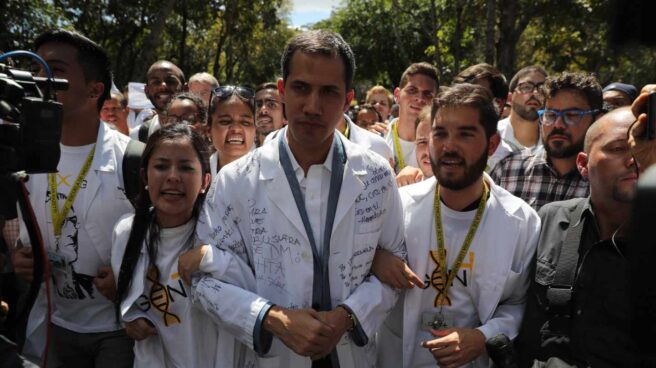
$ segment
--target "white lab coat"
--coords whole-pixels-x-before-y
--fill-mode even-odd
[[[199,238],[242,258],[251,268],[257,286],[249,291],[216,283],[209,286],[202,282],[194,291],[200,295],[200,303],[240,340],[252,349],[254,327],[259,313],[267,301],[286,308],[310,308],[312,304],[313,264],[311,247],[285,175],[279,160],[278,141],[285,133],[284,129],[270,144],[266,144],[237,161],[224,167],[215,179],[197,228]],[[352,143],[336,131],[342,139],[348,160],[344,168],[344,177],[333,226],[329,264],[330,288],[333,308],[344,303],[353,311],[369,341],[364,347],[357,347],[346,333],[338,344],[337,349],[341,367],[375,367],[374,335],[396,301],[399,293],[373,277],[369,277],[369,269],[378,245],[405,259],[405,244],[403,238],[401,203],[391,168],[384,159]],[[265,357],[258,357],[258,367],[311,367],[311,359],[295,354],[274,337],[272,348]],[[214,263],[221,263],[224,257],[214,256]],[[204,269],[213,272],[222,268],[217,265],[214,270]]]
[[[349,139],[350,141],[359,145],[380,155],[390,163],[394,163],[394,156],[390,148],[382,137],[358,126],[354,123],[345,114],[346,123],[349,124]]]
[[[82,192],[82,208],[76,208],[76,212],[82,217],[85,229],[92,240],[90,245],[95,247],[104,264],[110,265],[111,240],[114,223],[124,214],[132,212],[133,208],[125,195],[123,188],[122,160],[129,138],[100,122],[95,151],[91,167],[86,177],[87,185],[87,190]],[[31,311],[26,333],[27,339],[24,350],[25,354],[34,357],[40,357],[45,346],[46,306],[45,289],[42,284],[40,295]],[[47,174],[32,174],[27,184],[28,189],[35,216],[40,228],[45,248],[54,248],[55,244],[49,244],[50,237],[45,234],[53,230],[46,221],[50,208],[46,203],[46,190],[48,186]],[[21,220],[21,240],[25,245],[30,243],[26,228]]]
[[[473,242],[485,242],[476,253],[476,268],[471,281],[471,296],[482,325],[478,328],[488,339],[502,333],[512,339],[516,337],[523,315],[529,278],[528,269],[535,252],[540,230],[540,220],[535,211],[523,201],[492,182],[488,175],[484,174],[491,188],[490,194],[483,217]],[[422,182],[401,188],[409,266],[419,275],[429,274],[426,259],[429,249],[436,241],[434,221],[434,192],[437,179],[431,178]],[[378,336],[378,367],[410,367],[414,350],[421,341],[415,341],[421,318],[421,289],[413,288],[406,291],[400,302],[382,326]],[[485,354],[476,361],[478,367],[490,366]],[[403,331],[395,331],[401,324]]]

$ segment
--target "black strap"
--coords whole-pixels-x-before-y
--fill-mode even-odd
[[[138,140],[143,143],[147,142],[148,138],[148,134],[152,120],[148,120],[141,125],[139,126],[138,133]]]
[[[123,183],[126,196],[135,208],[136,206],[136,198],[142,185],[142,181],[140,173],[141,157],[145,148],[145,144],[139,141],[131,139],[128,144],[124,154],[122,163]]]
[[[550,312],[558,315],[569,316],[571,312],[571,303],[579,256],[578,252],[584,226],[584,222],[581,218],[584,209],[589,200],[585,199],[580,201],[574,209],[564,242],[561,248],[560,256],[557,263],[554,279],[552,283],[547,290],[546,295],[549,305]]]

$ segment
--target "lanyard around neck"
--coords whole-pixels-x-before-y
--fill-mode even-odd
[[[483,181],[483,194],[480,200],[476,213],[461,247],[457,257],[452,266],[450,272],[448,272],[446,254],[441,216],[440,189],[439,182],[436,186],[434,201],[435,225],[438,247],[437,254],[431,249],[431,257],[439,270],[439,280],[446,282],[439,289],[439,282],[435,283],[432,282],[432,286],[439,290],[434,302],[435,307],[446,304],[451,305],[448,295],[448,291],[463,262],[465,256],[468,252],[482,218],[485,208],[489,191],[487,184]]]
[[[95,151],[96,145],[94,144],[85,161],[64,203],[61,213],[59,212],[58,207],[56,173],[52,173],[48,174],[49,190],[51,209],[51,215],[53,223],[53,228],[55,236],[60,237],[64,221],[73,204],[84,179],[89,171]]]
[[[392,129],[394,145],[395,152],[397,160],[398,167],[400,172],[406,166],[404,160],[399,140],[398,127],[399,121],[397,120],[393,125]]]
[[[322,247],[322,253],[318,252],[319,248],[315,240],[307,212],[305,207],[304,198],[284,142],[285,136],[279,137],[279,152],[280,160],[301,218],[312,249],[314,270],[312,302],[315,309],[324,311],[332,309],[328,271],[328,261],[330,250],[330,243],[337,205],[341,188],[346,157],[342,141],[338,135],[334,135],[334,142],[330,185],[325,222]]]

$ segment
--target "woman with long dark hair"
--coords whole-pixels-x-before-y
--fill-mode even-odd
[[[125,324],[128,335],[135,339],[135,367],[188,367],[233,366],[233,354],[239,347],[228,334],[219,334],[219,328],[204,313],[192,305],[191,288],[183,280],[178,270],[178,259],[180,254],[196,246],[195,225],[211,179],[206,140],[185,124],[174,124],[157,131],[149,139],[143,154],[141,172],[144,183],[139,195],[135,214],[123,217],[116,225],[113,238],[112,266],[117,279],[116,316]]]

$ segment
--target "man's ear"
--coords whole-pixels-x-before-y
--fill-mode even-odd
[[[400,88],[398,87],[397,86],[394,90],[393,94],[394,96],[394,102],[397,104],[399,104],[399,100]],[[391,105],[390,108],[391,110]]]
[[[589,180],[588,161],[588,154],[585,152],[579,152],[576,158],[576,164],[577,168],[581,175],[581,176],[587,180]]]
[[[104,83],[103,83],[99,81],[93,81],[88,83],[88,90],[89,98],[94,99],[97,101],[103,94],[105,90],[105,88]]]
[[[496,132],[489,138],[488,143],[488,157],[492,156],[496,151],[501,141],[500,135]]]
[[[277,82],[277,88],[281,98],[284,102],[284,96],[285,92],[284,85],[284,80],[281,78],[279,78]]]
[[[350,107],[355,93],[353,89],[352,89],[348,91],[346,95],[345,106],[344,104],[343,112],[346,113]]]

